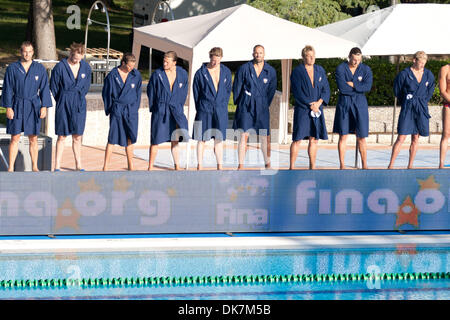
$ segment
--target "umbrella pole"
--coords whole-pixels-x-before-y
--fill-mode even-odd
[[[394,133],[396,112],[397,104],[397,98],[395,95],[394,100],[393,117],[392,122],[392,126],[391,143],[391,147],[394,143]],[[397,57],[397,62],[396,69],[397,73],[398,75],[399,69],[400,56]]]

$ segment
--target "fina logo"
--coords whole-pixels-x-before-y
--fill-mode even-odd
[[[234,209],[232,204],[226,203],[221,203],[217,205],[216,225],[223,225],[227,223],[227,219],[230,225],[245,225],[243,224],[252,225],[266,225],[268,222],[268,210],[263,208],[257,209]]]
[[[245,181],[232,182],[228,180],[221,181],[228,185],[227,192],[229,202],[217,203],[216,208],[216,225],[250,225],[255,227],[268,225],[269,215],[267,208],[257,208],[265,204],[261,204],[261,200],[266,199],[268,195],[269,181],[263,177],[259,177],[257,178],[251,178]],[[237,200],[240,199],[245,202],[245,208],[236,208],[241,202]],[[254,202],[255,206],[249,208],[248,204]]]
[[[443,209],[446,202],[446,196],[439,190],[440,184],[436,183],[433,175],[424,180],[417,180],[421,188],[414,197],[409,195],[404,199],[399,199],[398,195],[392,190],[387,188],[376,189],[369,193],[366,200],[368,209],[375,214],[400,214],[405,205],[409,205],[408,211],[416,210],[417,213],[434,214]],[[305,180],[298,184],[296,190],[296,215],[304,215],[308,214],[308,208],[318,196],[318,206],[317,210],[318,214],[325,215],[332,213],[332,203],[334,203],[334,214],[363,214],[364,210],[364,195],[360,191],[353,189],[343,189],[337,192],[334,196],[334,201],[332,199],[332,190],[326,189],[316,189],[316,180]],[[348,202],[350,202],[350,210],[348,210]],[[412,197],[415,201],[410,201]]]

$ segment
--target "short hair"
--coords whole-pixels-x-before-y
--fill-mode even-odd
[[[124,53],[121,60],[121,63],[128,64],[130,62],[136,62],[136,56],[135,58],[134,54],[127,52],[128,53]]]
[[[22,42],[22,43],[20,47],[21,52],[24,47],[29,47],[30,45],[33,49],[34,51],[34,47],[31,41],[26,41]]]
[[[165,57],[172,59],[173,61],[177,61],[178,57],[176,52],[174,51],[168,51],[164,54],[164,58],[167,58]]]
[[[254,46],[253,49],[253,53],[256,49],[256,48],[260,47],[264,50],[265,50],[264,46],[260,44],[258,44]]]
[[[349,57],[351,57],[353,55],[361,55],[362,53],[361,49],[357,47],[355,47],[351,49],[349,53]]]
[[[209,57],[215,56],[222,57],[223,57],[223,52],[222,48],[218,47],[216,47],[212,48],[209,52]]]
[[[315,52],[314,48],[310,45],[306,45],[302,50],[301,53],[303,60],[306,56],[306,53],[310,51],[311,51]]]
[[[84,55],[85,51],[85,47],[84,44],[80,43],[77,43],[73,42],[70,46],[70,53],[73,54],[77,53],[83,55]]]
[[[413,59],[419,60],[417,59],[423,59],[427,60],[428,58],[427,54],[423,51],[418,51],[413,55]]]

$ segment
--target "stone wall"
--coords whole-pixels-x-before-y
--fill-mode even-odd
[[[105,146],[107,142],[107,138],[109,129],[109,117],[105,116],[101,93],[97,92],[90,92],[87,96],[87,116],[85,133],[83,137],[83,144],[91,146]],[[381,107],[373,106],[369,108],[370,123],[368,143],[390,143],[392,126],[393,107]],[[148,146],[150,143],[150,113],[148,109],[148,98],[144,91],[141,100],[141,104],[139,112],[139,118],[137,146]],[[420,137],[422,143],[438,143],[442,129],[441,114],[442,110],[442,106],[429,106],[431,116],[430,123],[430,137]],[[324,114],[329,135],[329,140],[319,142],[322,143],[337,143],[337,135],[331,133],[333,127],[333,123],[335,110],[335,106],[329,106],[325,108]],[[278,90],[270,107],[271,119],[270,125],[272,129],[279,128],[279,114],[281,98],[281,94]],[[54,145],[57,137],[54,134],[54,107],[49,110],[46,133],[53,141]],[[293,111],[291,107],[288,112],[288,143],[291,142]],[[354,135],[349,135],[349,143],[354,139]],[[71,144],[71,140],[69,137],[66,141],[67,146]],[[396,118],[398,118],[400,107],[397,107]],[[185,107],[185,113],[187,116],[187,107]],[[397,119],[394,126],[397,127]]]

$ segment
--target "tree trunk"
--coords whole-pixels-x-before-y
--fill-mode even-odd
[[[33,35],[35,48],[35,52],[36,58],[46,60],[57,60],[56,44],[55,37],[55,33],[52,10],[52,4],[51,0],[33,0],[33,8],[34,28]]]
[[[29,3],[28,19],[27,22],[26,31],[25,40],[32,42],[34,42],[33,35],[34,24],[33,11],[33,0],[30,0]]]

